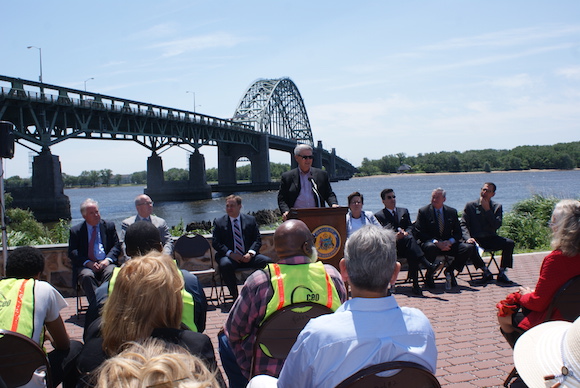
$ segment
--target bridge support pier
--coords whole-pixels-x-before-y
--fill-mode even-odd
[[[39,155],[34,157],[33,162],[32,187],[18,188],[10,189],[13,199],[13,207],[28,208],[33,212],[36,219],[41,222],[50,222],[62,219],[71,220],[70,202],[69,198],[64,193],[64,184],[62,179],[61,164],[58,156],[52,154],[49,148],[43,148]]]
[[[236,162],[241,157],[247,157],[251,163],[251,181],[252,191],[269,190],[272,185],[270,177],[269,146],[268,136],[264,135],[260,137],[258,151],[247,145],[240,144],[222,143],[218,144],[218,186],[214,187],[214,191],[229,192],[239,191],[236,174]]]
[[[197,150],[190,156],[189,163],[189,179],[185,181],[166,182],[164,178],[162,158],[154,152],[148,159],[147,164],[147,187],[143,192],[148,195],[155,201],[190,201],[204,199],[208,199],[212,197],[211,186],[207,185],[205,169],[205,157]]]

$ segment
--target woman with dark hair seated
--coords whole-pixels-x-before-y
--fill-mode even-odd
[[[102,317],[92,323],[87,335],[87,341],[79,357],[77,364],[85,382],[91,381],[90,374],[107,359],[114,356],[122,351],[126,343],[132,341],[141,342],[151,337],[162,339],[166,342],[182,346],[192,354],[200,357],[211,370],[215,372],[219,381],[223,383],[216,361],[213,346],[207,335],[180,328],[183,305],[181,295],[184,283],[173,260],[169,256],[156,253],[150,253],[143,257],[127,262],[109,282],[115,286],[105,304]]]
[[[508,295],[506,299],[497,304],[500,330],[509,344],[513,347],[518,338],[527,330],[543,322],[548,308],[556,293],[567,281],[576,276],[580,275],[580,201],[574,200],[562,200],[556,205],[552,215],[551,224],[553,235],[551,243],[553,251],[545,257],[541,265],[539,278],[535,290],[527,287],[520,287],[519,291]],[[561,314],[556,310],[552,316],[551,320],[562,320]]]

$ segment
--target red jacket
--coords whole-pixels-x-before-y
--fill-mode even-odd
[[[520,300],[520,305],[532,311],[520,322],[519,327],[525,330],[527,330],[543,322],[549,305],[557,291],[570,279],[580,274],[580,254],[573,257],[566,256],[559,250],[555,250],[546,256],[543,261],[540,270],[539,278],[534,292],[523,295]],[[551,320],[562,320],[563,318],[559,311],[555,310]]]

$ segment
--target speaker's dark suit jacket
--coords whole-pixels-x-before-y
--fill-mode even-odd
[[[214,220],[213,240],[212,244],[216,252],[216,258],[224,257],[229,250],[234,250],[234,242],[232,226],[228,214]],[[252,250],[258,253],[262,245],[260,231],[254,216],[246,214],[240,214],[240,220],[245,253]]]
[[[433,206],[430,204],[419,209],[417,219],[415,225],[415,237],[423,243],[436,239],[442,241],[454,238],[458,243],[462,237],[462,231],[458,216],[457,210],[449,206],[443,205],[444,228],[443,233],[439,233],[439,225],[435,215]]]
[[[88,238],[88,228],[85,221],[70,228],[68,255],[74,268],[82,268],[85,261],[88,260],[88,247],[89,243]],[[99,225],[100,229],[100,233],[104,249],[107,257],[112,259],[114,263],[117,263],[121,248],[114,223],[101,220]]]
[[[296,168],[282,174],[278,196],[278,202],[279,208],[282,213],[289,211],[293,207],[301,189],[299,168]],[[312,167],[310,172],[321,196],[320,203],[321,208],[325,206],[325,202],[330,206],[338,203],[336,196],[331,187],[327,172],[317,168]],[[315,198],[316,203],[316,194],[314,193]]]
[[[413,226],[408,209],[404,208],[396,207],[395,209],[397,217],[396,220],[389,210],[386,207],[374,214],[381,225],[386,228],[390,229],[396,232],[400,228],[409,233],[413,233]]]

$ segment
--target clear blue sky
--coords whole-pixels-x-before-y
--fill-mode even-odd
[[[162,1],[39,1],[21,0],[0,2],[0,74],[37,81],[39,73],[39,50],[26,48],[31,45],[42,48],[43,80],[48,83],[83,89],[85,81],[89,91],[192,111],[194,91],[198,112],[224,118],[231,117],[246,88],[259,78],[289,77],[295,82],[305,102],[315,139],[358,167],[365,156],[371,160],[402,152],[412,156],[419,153],[490,148],[508,149],[521,145],[541,145],[580,140],[580,2],[576,0],[540,1],[475,1],[453,0],[429,1],[280,1],[204,1],[184,0]],[[83,170],[112,169],[115,174],[144,170],[149,151],[131,142],[68,140],[51,148],[60,157],[64,173],[78,175]],[[5,163],[6,175],[28,176],[29,150],[17,145],[15,158]],[[162,154],[165,168],[186,168],[187,152],[176,148]],[[216,147],[202,147],[207,167],[216,167]],[[286,154],[271,153],[271,161],[288,163],[290,159]]]

